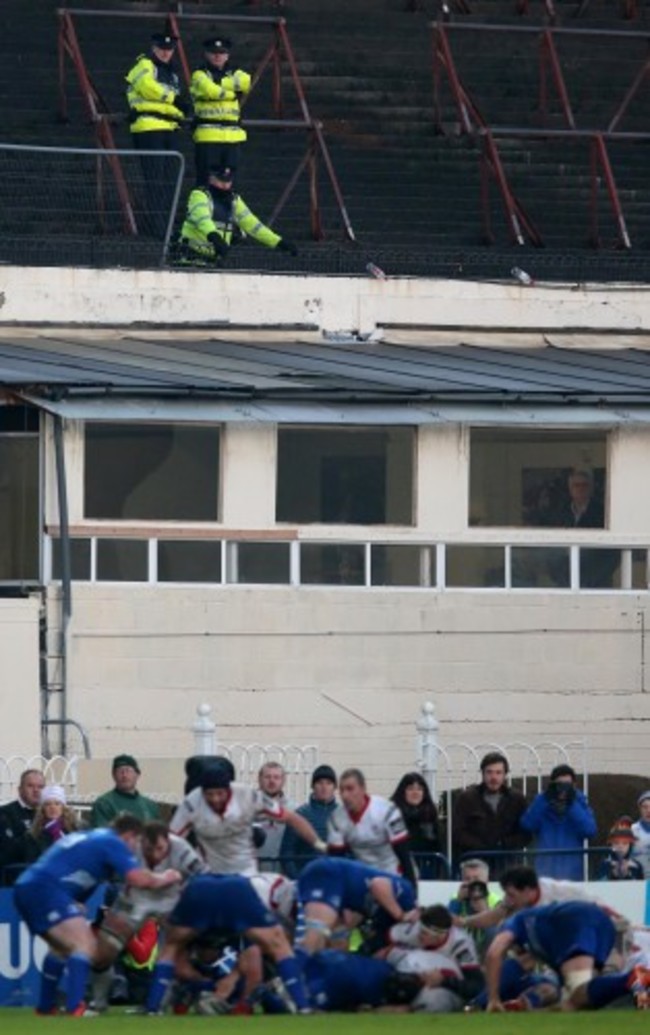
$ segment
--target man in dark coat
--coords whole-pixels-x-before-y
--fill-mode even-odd
[[[457,863],[463,854],[471,853],[474,857],[483,857],[489,862],[492,875],[496,876],[513,861],[510,852],[522,849],[529,843],[531,835],[520,827],[520,818],[526,809],[527,803],[524,795],[507,784],[509,765],[504,755],[498,752],[491,752],[484,756],[480,764],[482,783],[468,787],[458,795],[453,811],[453,840],[454,856]]]

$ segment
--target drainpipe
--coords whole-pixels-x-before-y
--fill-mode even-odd
[[[60,709],[61,727],[60,753],[65,757],[67,749],[67,658],[68,626],[72,611],[71,582],[71,563],[67,487],[63,430],[63,418],[57,414],[53,414],[53,421],[57,494],[59,518],[61,566],[61,608],[59,649],[61,672],[61,705]]]

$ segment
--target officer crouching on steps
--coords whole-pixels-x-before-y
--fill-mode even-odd
[[[231,244],[240,237],[249,237],[266,247],[297,256],[298,249],[295,243],[277,234],[263,223],[247,206],[243,199],[233,190],[231,169],[226,168],[211,170],[206,187],[197,187],[190,193],[186,217],[181,229],[180,254],[181,261],[200,265],[221,264],[227,257]]]

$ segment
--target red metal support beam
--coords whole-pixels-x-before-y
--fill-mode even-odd
[[[632,246],[619,195],[604,138],[602,134],[595,134],[593,140],[592,147],[595,157],[595,164],[600,166],[608,193],[613,211],[620,243],[628,251]]]
[[[559,56],[557,50],[553,33],[548,29],[542,33],[540,44],[540,105],[545,121],[548,115],[547,106],[546,75],[546,65],[550,66],[551,75],[559,98],[563,114],[569,128],[576,129],[576,124]]]
[[[81,90],[82,97],[89,119],[94,127],[99,147],[110,152],[115,151],[115,142],[109,122],[100,110],[102,103],[87,71],[70,12],[63,10],[60,15],[58,42],[59,48],[59,92],[61,117],[67,119],[67,99],[65,82],[66,74],[66,56],[70,59],[75,69]],[[121,205],[125,231],[131,235],[137,235],[138,231],[133,205],[118,155],[111,152],[107,157],[115,182]],[[101,180],[97,181],[97,189],[101,190]]]
[[[648,75],[650,68],[650,55],[645,60],[611,120],[607,128],[607,132],[611,133],[615,131],[633,99],[638,93],[641,86]]]
[[[456,66],[451,49],[447,32],[447,26],[439,22],[433,25],[434,41],[434,115],[438,129],[442,126],[440,97],[441,69],[445,70],[448,78],[453,98],[457,108],[461,127],[466,134],[472,134],[477,127],[485,125],[485,121],[462,84]]]

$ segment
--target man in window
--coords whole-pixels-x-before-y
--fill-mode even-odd
[[[604,507],[602,499],[595,492],[594,476],[592,470],[575,468],[570,471],[567,481],[567,495],[556,514],[552,523],[560,527],[604,528]]]

